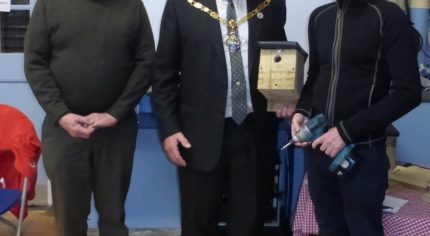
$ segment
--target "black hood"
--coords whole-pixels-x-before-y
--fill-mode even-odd
[[[368,0],[336,0],[337,4],[341,7],[345,4],[343,3],[349,2],[349,5],[364,5],[368,2],[370,1]]]

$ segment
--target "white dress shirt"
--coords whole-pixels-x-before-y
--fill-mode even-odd
[[[238,30],[239,38],[241,43],[240,47],[243,63],[244,72],[246,83],[246,89],[247,107],[248,113],[253,112],[252,101],[251,102],[249,79],[248,56],[248,52],[249,48],[248,44],[249,40],[249,28],[248,21],[246,21],[238,26]],[[228,32],[227,25],[220,23],[221,30],[222,36],[227,69],[228,77],[228,85],[226,107],[225,113],[225,117],[231,117],[232,115],[231,83],[232,78],[231,73],[231,68],[229,47],[225,43],[228,37]],[[235,7],[237,20],[241,19],[242,17],[246,16],[248,11],[247,6],[247,1],[241,0],[232,0]],[[227,0],[216,0],[217,9],[218,13],[222,18],[226,19],[228,2]]]

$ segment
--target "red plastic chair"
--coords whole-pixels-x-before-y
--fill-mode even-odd
[[[37,176],[37,164],[40,154],[40,141],[36,133],[32,122],[20,111],[8,105],[0,104],[0,179],[3,180],[0,186],[0,215],[8,211],[15,215],[18,219],[17,236],[21,234],[23,220],[27,215],[27,201],[35,198],[35,187]],[[2,223],[7,221],[3,218]],[[21,199],[21,204],[17,203]],[[9,225],[13,224],[9,221]]]

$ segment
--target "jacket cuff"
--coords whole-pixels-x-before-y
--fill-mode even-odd
[[[58,124],[59,120],[65,115],[69,113],[71,113],[71,112],[68,108],[64,106],[65,107],[62,107],[58,109],[57,109],[51,113],[52,118],[55,124]]]
[[[337,130],[338,130],[339,134],[346,145],[353,143],[353,141],[351,137],[350,132],[349,133],[348,128],[346,128],[343,122],[344,121],[340,121],[336,126]]]
[[[307,117],[308,118],[310,118],[312,114],[312,111],[310,111],[300,108],[296,109],[293,113],[293,115],[297,113],[299,113]]]
[[[170,136],[179,132],[181,132],[180,128],[178,127],[171,126],[171,127],[162,126],[159,128],[160,134],[160,136],[162,140],[163,141]]]
[[[118,122],[119,122],[124,119],[132,112],[127,109],[116,108],[110,107],[106,112],[111,115],[115,118],[116,118]]]

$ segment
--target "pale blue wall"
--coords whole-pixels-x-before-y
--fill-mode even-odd
[[[397,157],[399,161],[407,162],[419,165],[430,167],[430,104],[428,101],[427,103],[423,103],[417,108],[396,122],[394,124],[399,131],[400,135],[398,139],[397,148]]]

